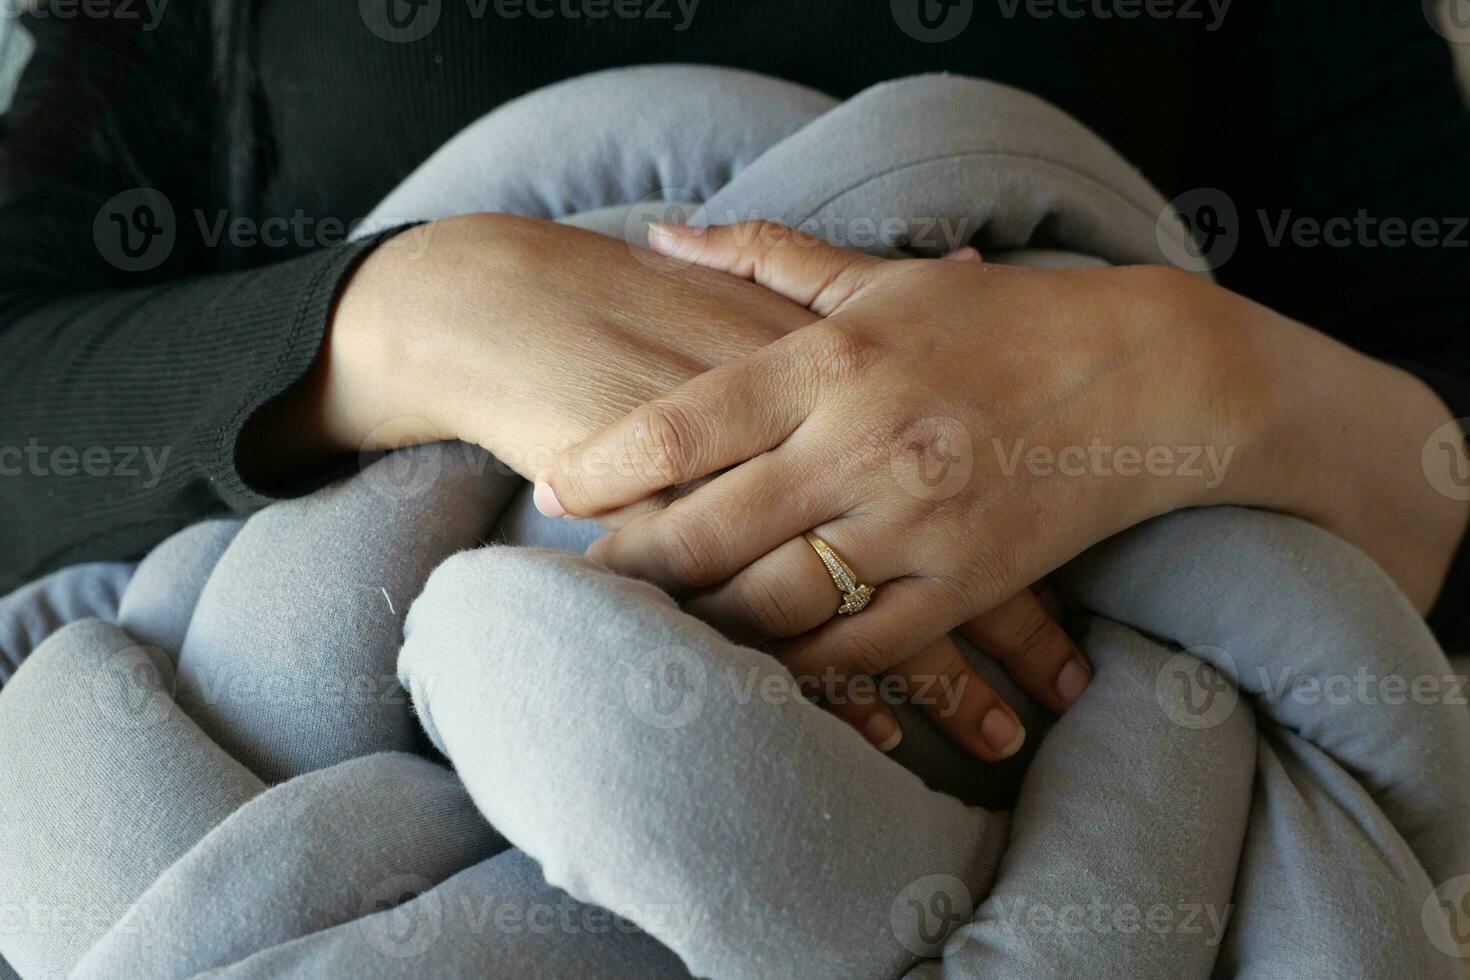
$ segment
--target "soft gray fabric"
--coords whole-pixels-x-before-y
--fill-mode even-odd
[[[891,903],[916,877],[929,879],[912,890],[925,906],[957,881],[970,896],[987,892],[1004,838],[1005,820],[925,788],[917,777],[872,750],[855,731],[802,699],[790,674],[769,656],[730,643],[650,585],[614,576],[584,559],[527,548],[488,548],[460,554],[437,568],[410,615],[399,671],[435,743],[452,759],[485,817],[541,864],[548,881],[573,895],[621,911],[677,951],[695,975],[891,977],[913,961],[915,939],[889,928]]]
[[[47,637],[66,624],[83,618],[116,619],[122,594],[132,576],[134,567],[131,563],[101,562],[68,567],[30,583],[0,599],[0,686],[8,681],[23,660]]]
[[[362,917],[259,952],[230,966],[199,975],[214,980],[316,980],[323,977],[377,978],[381,980],[482,980],[505,977],[568,980],[611,978],[647,980],[687,980],[689,975],[675,955],[627,921],[603,909],[585,905],[547,884],[535,862],[518,850],[506,850],[397,905],[385,908],[424,883],[412,874],[384,882],[363,909]]]
[[[1320,747],[1361,781],[1436,881],[1470,870],[1470,834],[1463,822],[1444,819],[1447,811],[1470,815],[1470,779],[1463,778],[1470,742],[1470,710],[1444,685],[1444,696],[1426,703],[1388,685],[1389,679],[1444,681],[1451,669],[1427,627],[1404,596],[1366,555],[1350,547],[1324,547],[1323,533],[1305,522],[1267,519],[1232,507],[1201,514],[1182,512],[1137,527],[1069,564],[1061,579],[1084,604],[1180,646],[1233,679],[1266,717]],[[1177,554],[1192,559],[1167,562],[1127,561],[1130,544],[1147,554]],[[1362,677],[1369,689],[1354,694],[1344,682]],[[1206,561],[1198,543],[1203,538],[1216,548]]]
[[[255,515],[230,542],[200,595],[179,655],[178,702],[219,744],[267,781],[281,780],[376,751],[413,751],[418,730],[395,679],[393,663],[410,603],[433,567],[457,549],[479,543],[515,486],[495,472],[486,453],[457,444],[457,450],[386,458],[357,478],[303,498],[279,503]],[[359,559],[366,553],[383,557],[365,566]]]
[[[1417,616],[1380,571],[1346,544],[1291,518],[1231,509],[1175,513],[1097,546],[1062,572],[1065,591],[1091,613],[1082,642],[1098,673],[1081,702],[1051,727],[1006,683],[1032,734],[1023,756],[992,768],[959,753],[916,710],[900,709],[906,740],[892,758],[791,693],[785,670],[685,616],[658,591],[533,544],[580,551],[596,528],[540,518],[519,481],[457,442],[397,452],[311,497],[183,531],[145,558],[120,601],[70,605],[45,628],[93,613],[51,633],[0,691],[0,816],[14,845],[0,850],[0,909],[41,909],[0,932],[0,952],[25,976],[683,977],[951,977],[1458,976],[1439,900],[1469,870],[1470,714],[1459,701],[1310,701],[1308,691],[1361,669],[1382,677],[1447,676],[1450,667]],[[968,242],[1014,261],[1052,265],[1149,260],[1178,228],[1158,195],[1090,133],[1033,97],[977,80],[933,76],[881,85],[841,105],[815,92],[729,70],[664,67],[605,73],[536,92],[487,116],[424,165],[374,215],[382,224],[486,208],[553,217],[639,240],[648,216],[703,203],[707,220],[775,217],[870,251],[932,253]]]
[[[485,210],[555,218],[645,245],[647,224],[667,216],[713,224],[761,218],[801,227],[829,240],[867,252],[936,255],[969,243],[989,253],[1030,249],[1042,265],[1163,262],[1162,237],[1178,252],[1186,247],[1182,222],[1170,220],[1163,197],[1096,135],[1043,100],[1013,88],[970,78],[934,74],[876,85],[844,103],[806,89],[737,70],[677,65],[614,70],[561,82],[515,100],[467,128],[411,174],[353,233],[358,239],[399,223]]]
[[[0,692],[0,821],[7,831],[7,846],[0,848],[0,904],[13,918],[0,933],[0,952],[24,977],[63,977],[79,958],[174,861],[188,853],[206,834],[264,788],[260,780],[211,742],[169,696],[173,669],[166,654],[138,643],[117,626],[90,619],[67,625],[44,642]]]
[[[648,198],[707,199],[773,146],[837,104],[833,98],[793,84],[747,72],[707,67],[662,66],[629,68],[569,79],[508,102],[452,138],[391,193],[353,233],[359,239],[407,221],[428,220],[479,211],[502,211],[532,217],[576,220],[578,215],[599,230],[620,231],[627,207]]]
[[[1030,768],[1012,820],[1014,828],[999,881],[968,923],[948,939],[943,960],[923,965],[911,977],[1046,977],[1078,974],[1101,977],[1208,977],[1231,908],[1236,856],[1246,831],[1255,736],[1254,718],[1246,705],[1219,726],[1194,731],[1174,722],[1182,694],[1170,688],[1159,699],[1155,680],[1168,652],[1142,635],[1111,622],[1095,620],[1083,645],[1097,672],[1083,699],[1048,731]],[[1168,931],[1098,927],[1116,915],[1142,917],[1159,906],[1168,910],[1173,928]],[[1180,920],[1193,912],[1198,930],[1182,930]]]
[[[220,519],[200,522],[178,532],[155,547],[137,568],[117,613],[117,622],[139,641],[176,654],[183,648],[185,636],[202,592],[215,566],[244,523],[242,519]]]
[[[506,848],[506,842],[479,816],[460,782],[448,770],[413,756],[386,752],[362,757],[302,776],[264,792],[235,811],[157,879],[118,924],[83,959],[71,976],[102,980],[118,976],[122,963],[130,975],[154,978],[186,977],[248,957],[258,950],[285,943],[355,919],[370,911],[382,888],[412,868],[414,891],[426,889]],[[200,935],[213,937],[207,944],[192,939]],[[171,924],[187,920],[187,931]]]

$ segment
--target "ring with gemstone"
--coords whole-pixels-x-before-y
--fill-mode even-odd
[[[838,614],[851,615],[861,611],[867,606],[876,591],[874,587],[859,583],[853,570],[829,544],[813,532],[807,531],[803,536],[819,556],[836,586],[843,595],[843,601],[837,610]]]

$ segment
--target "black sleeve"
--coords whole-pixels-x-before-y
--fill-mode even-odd
[[[1422,377],[1460,418],[1470,417],[1470,115],[1456,81],[1450,48],[1416,0],[1362,0],[1330,6],[1296,3],[1234,4],[1211,51],[1189,145],[1186,186],[1223,189],[1237,210],[1238,248],[1217,271],[1222,284]],[[1429,622],[1449,651],[1470,650],[1470,558],[1464,544]]]
[[[76,561],[137,556],[169,533],[213,511],[250,508],[266,499],[241,478],[234,451],[243,424],[258,407],[305,374],[321,347],[337,286],[366,245],[333,247],[255,269],[224,272],[205,231],[222,211],[215,185],[208,26],[200,4],[177,5],[149,32],[118,19],[26,20],[37,41],[0,139],[0,594],[48,570]]]

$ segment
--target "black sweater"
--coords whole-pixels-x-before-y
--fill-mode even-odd
[[[1207,0],[959,0],[949,15],[972,17],[952,40],[924,41],[903,9],[927,0],[370,0],[260,0],[244,7],[196,0],[167,4],[156,21],[144,2],[115,0],[110,17],[26,17],[38,44],[0,131],[0,593],[65,562],[137,555],[175,529],[213,511],[256,507],[270,498],[243,478],[234,458],[240,430],[255,410],[304,374],[320,348],[338,283],[367,246],[341,246],[342,231],[456,130],[508,98],[569,76],[616,65],[671,61],[722,64],[761,71],[845,97],[881,79],[943,69],[1029,88],[1084,121],[1133,161],[1169,197],[1197,187],[1224,190],[1240,213],[1238,250],[1218,271],[1221,283],[1377,356],[1402,362],[1431,382],[1459,416],[1470,416],[1470,228],[1470,122],[1455,87],[1447,47],[1414,0],[1363,0],[1326,6],[1294,0],[1235,0],[1221,17]],[[1470,581],[1459,561],[1433,619],[1447,645],[1464,649]],[[1313,243],[1310,230],[1338,218],[1337,234]]]

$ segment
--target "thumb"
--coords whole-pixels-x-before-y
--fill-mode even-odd
[[[831,245],[798,229],[772,222],[750,221],[737,224],[704,228],[677,224],[653,224],[649,231],[649,244],[657,253],[748,279],[824,317],[830,315],[869,281],[873,273],[882,265],[882,260]]]

